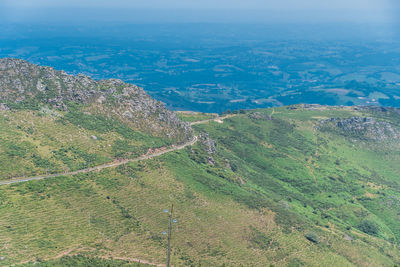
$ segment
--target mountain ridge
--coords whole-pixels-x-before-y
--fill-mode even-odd
[[[24,104],[31,105],[33,109],[47,104],[59,110],[67,111],[71,110],[71,103],[68,107],[69,102],[79,105],[88,106],[89,112],[111,114],[139,129],[159,134],[166,130],[163,134],[168,137],[189,140],[192,134],[192,130],[188,124],[180,121],[176,114],[165,108],[164,104],[154,100],[145,93],[143,89],[137,86],[125,83],[117,79],[104,80],[96,81],[85,75],[70,76],[63,71],[58,71],[50,67],[44,67],[35,65],[23,60],[11,58],[0,59],[0,98],[3,109]],[[155,127],[157,120],[161,127]]]

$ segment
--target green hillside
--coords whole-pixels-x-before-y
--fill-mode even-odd
[[[121,261],[161,264],[165,262],[166,236],[168,217],[164,210],[174,203],[174,217],[172,245],[172,262],[174,266],[391,266],[400,265],[400,141],[400,111],[396,109],[307,106],[292,106],[272,109],[248,111],[193,125],[197,144],[153,158],[96,171],[0,186],[0,265],[43,263],[39,266],[69,266],[86,261],[93,265],[107,264],[106,259],[114,259],[114,266]],[[170,146],[176,140],[160,135],[152,135],[145,131],[140,131],[116,118],[97,119],[86,112],[60,111],[51,107],[35,109],[0,109],[1,162],[0,167],[0,181],[19,176],[32,176],[49,172],[57,173],[94,166],[120,158],[133,158],[147,152],[150,147]],[[192,121],[214,118],[204,114],[192,114],[180,117]]]

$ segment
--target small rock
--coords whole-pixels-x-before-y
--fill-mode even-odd
[[[0,110],[7,111],[5,110],[9,110],[9,108],[6,104],[2,103],[0,103]]]
[[[124,111],[122,115],[124,118],[133,119],[134,118],[133,114],[131,112],[127,110],[125,112]]]
[[[100,96],[97,100],[96,102],[100,104],[101,104],[107,99],[103,96]]]
[[[344,234],[344,239],[348,241],[353,241],[353,238],[346,234]]]
[[[282,200],[279,202],[281,206],[285,209],[290,209],[290,204],[286,201]]]
[[[91,137],[93,140],[97,140],[98,139],[97,136],[92,135]]]
[[[225,159],[225,164],[226,168],[232,171],[232,168],[228,159]]]
[[[209,156],[211,157],[208,157],[208,163],[213,166],[215,165],[215,159],[214,161],[213,157]]]

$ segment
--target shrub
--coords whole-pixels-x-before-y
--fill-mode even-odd
[[[271,241],[271,238],[266,235],[266,234],[251,226],[251,230],[252,230],[250,242],[251,242],[254,248],[256,248],[264,250],[268,249],[268,247]]]
[[[310,241],[314,243],[319,243],[319,236],[314,232],[310,232],[312,231],[308,232],[305,235],[306,238]]]
[[[370,235],[377,235],[379,232],[379,227],[374,221],[367,219],[366,219],[362,221],[361,222],[358,228],[365,233],[369,234]]]

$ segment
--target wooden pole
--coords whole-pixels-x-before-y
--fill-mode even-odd
[[[166,267],[170,267],[170,261],[171,245],[172,229],[172,224],[173,208],[173,204],[171,204],[171,210],[169,214],[169,225],[168,229],[167,246],[167,260]]]

